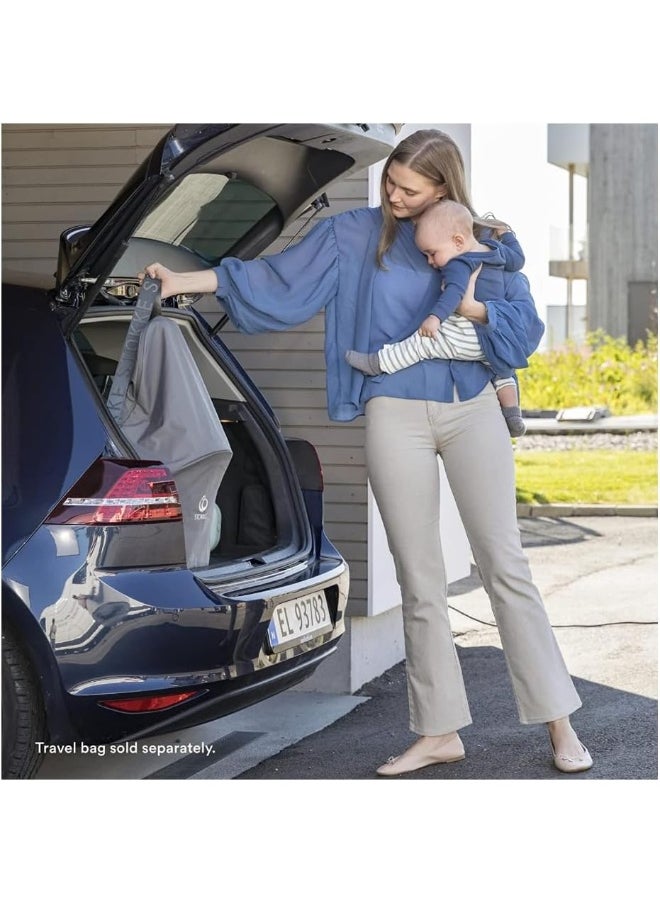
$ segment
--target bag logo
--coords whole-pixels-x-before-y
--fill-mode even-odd
[[[203,513],[207,511],[209,505],[208,498],[204,495],[200,499],[198,507],[200,513]]]

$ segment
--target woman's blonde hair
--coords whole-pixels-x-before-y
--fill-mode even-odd
[[[383,259],[394,241],[398,222],[392,213],[386,189],[387,176],[389,167],[392,162],[397,162],[406,166],[437,185],[446,187],[445,199],[456,201],[465,206],[473,216],[475,236],[480,236],[484,228],[506,227],[506,224],[489,215],[488,219],[478,217],[472,205],[466,183],[463,159],[458,147],[452,138],[441,130],[417,130],[406,138],[391,152],[385,164],[381,180],[381,206],[383,217],[383,223],[377,251],[377,262],[380,267],[384,268]]]

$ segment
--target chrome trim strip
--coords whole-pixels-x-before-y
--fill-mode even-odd
[[[223,580],[219,579],[215,581],[208,580],[198,573],[195,573],[196,578],[206,587],[214,592],[219,592],[232,591],[237,588],[248,588],[255,585],[273,581],[278,581],[295,575],[307,569],[309,562],[306,560],[275,571],[262,572],[258,575],[249,577],[245,576],[241,578]]]
[[[336,579],[347,573],[347,564],[343,562],[335,568],[321,575],[316,575],[303,581],[283,587],[276,587],[265,589],[258,593],[243,593],[239,587],[238,592],[232,591],[232,597],[246,602],[258,599],[268,599],[280,596],[284,599],[298,596],[309,588],[322,588],[329,584],[334,583]],[[259,583],[264,582],[263,577]]]

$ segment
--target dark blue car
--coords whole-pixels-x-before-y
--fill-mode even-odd
[[[163,139],[95,225],[69,229],[62,235],[54,285],[36,285],[36,279],[4,278],[2,302],[3,385],[2,770],[4,779],[34,776],[47,745],[130,739],[198,724],[242,708],[303,680],[335,649],[343,630],[349,580],[346,563],[324,534],[322,520],[322,476],[316,452],[306,441],[283,438],[273,411],[217,336],[224,320],[211,298],[181,296],[159,308],[158,301],[138,324],[136,298],[145,299],[136,274],[150,260],[183,270],[207,268],[225,256],[256,257],[333,182],[382,158],[389,152],[394,131],[378,125],[178,125]],[[128,365],[132,380],[124,387],[119,375]]]

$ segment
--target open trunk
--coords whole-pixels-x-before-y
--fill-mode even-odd
[[[178,327],[206,389],[212,408],[231,449],[231,459],[221,467],[221,481],[209,510],[213,523],[208,534],[208,559],[192,555],[190,539],[186,534],[186,562],[191,567],[207,566],[232,570],[272,565],[305,552],[311,541],[300,492],[295,482],[284,444],[275,425],[251,396],[253,391],[232,368],[230,363],[221,361],[218,356],[219,345],[204,336],[194,316],[183,311],[171,310],[158,315]],[[74,337],[82,358],[106,406],[131,319],[132,310],[94,308],[78,326]],[[179,448],[189,442],[192,458],[200,441],[178,432]],[[136,448],[124,429],[123,434],[129,456]],[[185,532],[187,518],[198,517],[183,506]],[[137,455],[141,458],[156,457],[163,461],[168,456]]]

